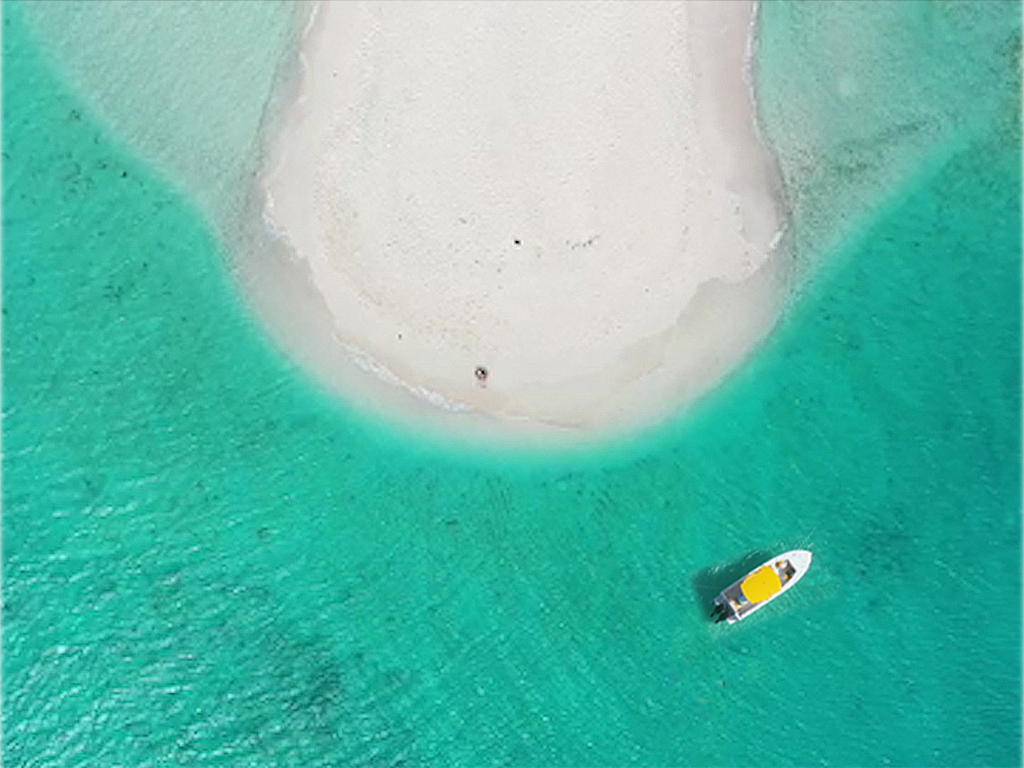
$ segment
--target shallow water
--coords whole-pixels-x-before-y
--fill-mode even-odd
[[[337,765],[341,764],[686,765],[1012,765],[1020,755],[1020,130],[1016,100],[995,97],[985,114],[936,144],[911,180],[864,205],[763,350],[688,416],[617,449],[559,458],[450,450],[377,425],[326,396],[267,344],[234,292],[220,252],[194,206],[117,142],[37,55],[11,2],[4,6],[3,756],[7,765]],[[738,626],[712,625],[706,617],[709,598],[744,560],[806,543],[816,557],[800,587]],[[992,24],[1005,43],[985,47],[993,94],[1015,92],[1017,5],[1004,4]],[[767,79],[782,61],[766,17],[761,53]],[[802,178],[802,200],[824,200],[824,175]],[[976,27],[954,27],[942,44],[967,43]],[[835,226],[806,217],[821,239]],[[776,3],[777,14],[809,5]],[[826,153],[819,168],[843,167]]]

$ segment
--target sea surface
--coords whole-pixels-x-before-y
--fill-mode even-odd
[[[791,239],[802,268],[791,308],[760,351],[691,412],[628,443],[566,456],[467,451],[383,426],[322,391],[267,341],[235,290],[224,255],[194,201],[109,129],[29,33],[20,3],[3,4],[2,630],[4,766],[766,766],[1007,766],[1021,763],[1021,249],[1020,6],[1016,3],[891,3],[884,19],[827,16],[869,4],[764,3],[758,57],[766,135],[777,145],[795,215]],[[709,600],[739,572],[781,549],[804,546],[815,552],[813,566],[798,588],[739,625],[711,624]],[[837,63],[835,31],[897,35],[921,60]],[[841,91],[896,110],[835,116],[840,104],[812,103],[832,67]]]

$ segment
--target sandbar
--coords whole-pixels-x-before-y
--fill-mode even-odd
[[[755,2],[416,2],[314,3],[299,49],[301,68],[267,141],[257,183],[258,214],[270,247],[240,259],[239,268],[261,315],[299,361],[339,393],[401,421],[427,423],[454,434],[584,441],[648,425],[677,412],[709,390],[755,349],[777,320],[785,296],[784,208],[776,165],[758,132],[751,74]]]

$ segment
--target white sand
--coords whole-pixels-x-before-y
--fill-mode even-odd
[[[553,434],[584,439],[656,420],[705,392],[746,356],[771,327],[781,306],[783,256],[773,250],[783,223],[774,164],[756,135],[747,71],[752,2],[628,3],[408,2],[319,4],[303,41],[304,77],[271,145],[261,184],[266,224],[293,253],[287,259],[266,256],[242,262],[260,307],[301,360],[345,392],[407,417],[418,410],[444,427],[514,434]],[[473,374],[479,365],[488,369],[483,383]]]

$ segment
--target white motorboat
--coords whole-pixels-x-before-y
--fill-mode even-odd
[[[809,568],[812,558],[812,552],[805,550],[792,550],[776,556],[754,569],[722,591],[715,599],[716,607],[711,615],[717,622],[726,621],[731,624],[741,620],[778,597],[798,582]]]

